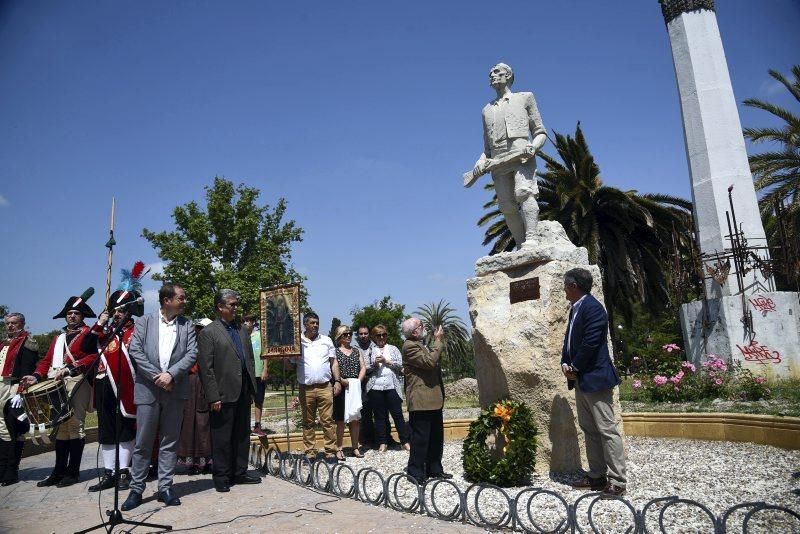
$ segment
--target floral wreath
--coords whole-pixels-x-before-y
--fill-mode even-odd
[[[505,399],[497,402],[482,412],[478,419],[471,423],[468,434],[463,443],[462,461],[465,474],[468,479],[477,482],[485,482],[505,487],[524,484],[534,470],[535,460],[537,428],[531,410],[523,403],[509,399]],[[502,459],[492,458],[486,444],[486,439],[496,429],[505,440]]]

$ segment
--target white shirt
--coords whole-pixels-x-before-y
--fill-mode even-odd
[[[299,384],[308,385],[313,385],[322,384],[330,381],[332,377],[331,364],[331,360],[335,358],[335,348],[331,339],[327,336],[320,334],[313,340],[308,339],[305,335],[301,335],[301,348],[302,354],[299,360],[294,360],[297,365],[297,379]]]
[[[587,295],[583,295],[580,299],[575,302],[571,307],[572,312],[571,314],[572,316],[570,321],[567,339],[567,354],[569,354],[570,348],[572,330],[578,311],[580,305]]]
[[[177,336],[177,316],[170,321],[166,320],[159,310],[159,330],[158,334],[159,344],[159,361],[162,373],[168,369],[171,356],[173,351]]]
[[[394,389],[393,372],[386,364],[379,364],[376,372],[375,373],[376,378],[374,383],[372,389],[380,391],[390,390]],[[394,363],[395,358],[392,350],[393,346],[386,344],[383,348],[373,347],[371,357],[373,360],[378,356],[382,355],[390,362]]]

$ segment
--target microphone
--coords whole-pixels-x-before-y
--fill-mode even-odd
[[[111,309],[111,313],[113,313],[122,310],[127,312],[130,308],[144,303],[144,297],[140,297],[135,300],[115,307]],[[113,320],[106,323],[103,328],[103,332],[107,334],[114,330],[117,325]]]
[[[126,310],[133,307],[140,305],[144,303],[144,297],[140,297],[136,299],[125,304],[120,305],[113,308],[113,312],[121,310]]]

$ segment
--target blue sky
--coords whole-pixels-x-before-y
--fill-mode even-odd
[[[347,320],[351,309],[389,294],[409,310],[444,297],[467,319],[465,280],[474,274],[474,261],[487,252],[476,224],[488,195],[480,186],[464,190],[460,175],[471,167],[482,149],[480,109],[494,95],[486,80],[490,65],[503,60],[516,69],[515,89],[535,92],[546,128],[569,134],[579,119],[608,186],[689,196],[689,182],[679,106],[667,33],[657,1],[629,0],[611,3],[583,0],[492,3],[486,2],[161,2],[140,0],[135,2],[68,2],[16,1],[0,3],[0,215],[4,224],[4,258],[0,266],[0,302],[26,314],[31,331],[43,332],[61,325],[51,319],[68,297],[91,285],[99,291],[90,303],[99,309],[105,277],[105,244],[111,196],[118,202],[114,279],[137,259],[156,265],[160,260],[140,232],[172,228],[170,212],[176,205],[203,198],[203,188],[217,175],[260,188],[267,203],[286,197],[289,216],[305,229],[305,240],[294,248],[293,265],[306,276],[310,302],[326,325],[334,315]],[[767,75],[770,67],[786,73],[800,58],[800,1],[718,0],[717,13],[737,101],[756,96],[789,106],[789,98]],[[743,125],[771,125],[766,114],[739,106]],[[155,283],[149,281],[147,309],[153,309]]]

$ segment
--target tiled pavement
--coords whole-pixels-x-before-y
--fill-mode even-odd
[[[319,493],[267,475],[259,485],[234,486],[229,493],[220,494],[215,491],[209,476],[176,475],[174,488],[184,504],[177,507],[166,507],[155,500],[156,482],[148,482],[144,503],[137,509],[123,514],[126,519],[173,525],[174,531],[213,532],[391,532],[430,531],[450,533],[459,532],[480,532],[477,527],[439,521],[426,516],[400,513],[384,507],[376,507],[352,500]],[[0,533],[29,533],[72,532],[101,523],[101,513],[113,506],[113,492],[105,491],[100,494],[87,492],[87,487],[96,481],[97,444],[89,444],[84,453],[80,483],[68,488],[37,488],[36,482],[48,476],[54,461],[54,452],[47,453],[23,459],[20,474],[22,481],[16,485],[0,488]],[[138,534],[156,530],[139,527],[132,530]],[[132,528],[121,524],[114,532],[128,531]],[[120,492],[120,501],[124,500],[128,492]]]

